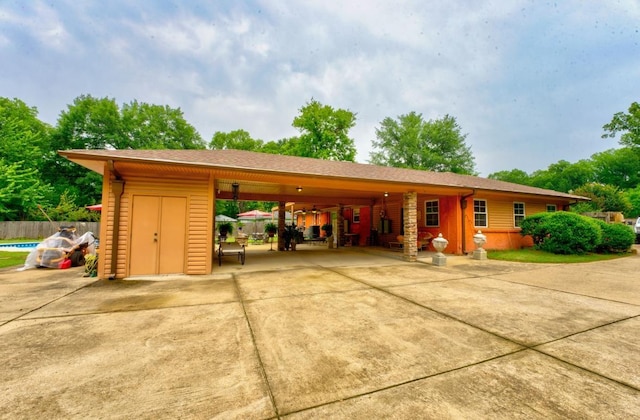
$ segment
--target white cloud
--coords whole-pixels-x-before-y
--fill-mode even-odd
[[[478,2],[458,0],[430,5],[418,0],[384,1],[269,1],[240,2],[136,3],[117,1],[107,2],[0,3],[0,59],[9,78],[0,79],[2,95],[20,97],[49,116],[56,116],[75,97],[83,93],[113,97],[120,103],[134,100],[180,107],[207,142],[215,131],[248,130],[255,139],[274,140],[298,134],[290,125],[299,110],[312,97],[335,108],[345,108],[357,113],[357,124],[350,134],[356,139],[359,161],[367,161],[375,129],[382,119],[416,111],[428,119],[451,115],[459,121],[483,174],[517,167],[529,171],[543,168],[561,158],[572,161],[613,146],[600,140],[600,128],[614,112],[625,110],[638,94],[629,88],[640,78],[639,5],[635,0],[612,2],[569,1],[552,4],[524,1],[506,2]]]

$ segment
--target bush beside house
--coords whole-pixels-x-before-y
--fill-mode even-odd
[[[545,251],[557,254],[580,254],[594,251],[599,253],[614,252],[627,252],[634,241],[634,236],[629,227],[622,224],[610,224],[588,217],[568,212],[555,212],[553,213],[539,213],[525,218],[521,224],[521,235],[525,236],[530,235],[536,248]]]
[[[602,231],[602,239],[600,244],[596,248],[596,252],[601,253],[619,253],[627,251],[635,241],[635,233],[627,225],[620,223],[607,223],[603,221],[598,221]]]

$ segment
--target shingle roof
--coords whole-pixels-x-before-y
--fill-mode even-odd
[[[284,174],[289,174],[361,180],[392,182],[396,183],[441,186],[548,196],[580,200],[587,200],[585,197],[539,188],[479,177],[445,172],[439,172],[380,166],[368,164],[269,154],[239,150],[67,150],[58,153],[72,160],[86,158],[94,160],[117,160],[173,163],[183,165],[246,170]]]

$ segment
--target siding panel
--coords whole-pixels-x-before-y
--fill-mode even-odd
[[[212,211],[210,188],[211,183],[207,180],[171,179],[164,179],[137,177],[130,177],[126,181],[121,204],[121,216],[117,271],[117,277],[121,278],[129,275],[129,260],[130,251],[128,247],[130,240],[130,226],[132,221],[130,217],[132,200],[133,195],[146,195],[180,197],[187,197],[187,224],[185,257],[186,263],[185,274],[208,274],[211,268],[210,261],[210,243],[212,243]]]

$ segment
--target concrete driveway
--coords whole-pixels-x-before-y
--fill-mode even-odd
[[[535,265],[473,260],[468,257],[449,257],[447,267],[432,267],[428,253],[419,263],[403,263],[400,254],[354,248],[333,250],[300,246],[297,252],[279,253],[251,247],[244,267],[230,257],[208,277],[161,277],[120,281],[100,281],[82,277],[82,270],[0,271],[0,417],[5,418],[349,418],[638,418],[640,408],[640,256],[598,263],[566,265]]]

